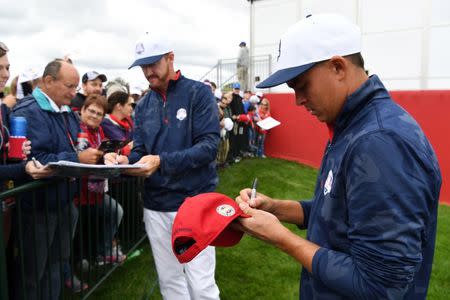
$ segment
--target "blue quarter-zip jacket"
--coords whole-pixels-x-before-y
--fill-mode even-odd
[[[307,229],[307,239],[321,246],[313,258],[312,273],[302,270],[300,292],[300,299],[425,299],[431,272],[434,252],[439,194],[442,180],[436,155],[420,127],[412,117],[391,99],[378,77],[373,75],[358,90],[348,97],[334,127],[334,137],[326,149],[317,182],[313,201],[301,201]]]
[[[167,212],[176,211],[186,198],[200,193],[214,191],[218,182],[215,161],[219,139],[219,125],[217,105],[209,87],[202,83],[181,76],[176,80],[171,80],[168,87],[166,99],[159,93],[151,90],[137,105],[135,115],[135,126],[133,135],[134,145],[129,158],[131,164],[137,161],[143,156],[150,154],[160,156],[161,164],[159,169],[153,174],[145,179],[144,206],[148,209]]]
[[[18,104],[13,108],[13,116],[22,116],[26,118],[27,122],[27,137],[32,143],[31,153],[28,157],[34,157],[44,165],[50,162],[55,162],[61,160],[79,162],[77,154],[75,150],[78,132],[80,131],[78,119],[72,111],[59,113],[54,111],[45,95],[37,87],[30,96],[26,97]],[[36,208],[43,209],[48,201],[49,210],[56,210],[58,207],[58,200],[61,207],[65,207],[73,198],[76,187],[76,181],[71,182],[65,181],[48,187],[48,195],[44,188],[36,193]],[[28,209],[32,208],[31,195],[27,194],[23,203],[23,208]]]

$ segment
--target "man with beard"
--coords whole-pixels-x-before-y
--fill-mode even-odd
[[[133,137],[134,146],[128,158],[111,153],[105,156],[105,164],[122,163],[135,163],[146,164],[145,168],[129,171],[128,175],[145,176],[144,209],[144,220],[158,274],[161,293],[164,299],[219,299],[219,291],[214,279],[215,267],[215,248],[209,247],[189,263],[180,264],[172,251],[171,242],[172,224],[179,208],[186,198],[202,193],[214,191],[218,182],[215,160],[219,141],[219,124],[217,104],[209,87],[203,83],[186,78],[178,71],[174,71],[174,53],[171,44],[163,37],[146,36],[143,40],[137,43],[135,51],[136,60],[130,67],[140,66],[152,89],[138,103],[135,116],[135,129]]]

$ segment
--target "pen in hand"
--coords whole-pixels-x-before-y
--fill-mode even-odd
[[[37,161],[34,156],[33,158],[32,156],[32,159],[33,163],[36,168],[40,168],[40,166],[39,166]]]
[[[251,193],[250,200],[250,201],[255,199],[256,197],[256,193],[257,193],[256,189],[257,185],[257,179],[256,176],[253,182],[252,187]]]
[[[117,153],[115,164],[118,165],[119,163],[119,158],[121,153],[121,149],[119,149]]]

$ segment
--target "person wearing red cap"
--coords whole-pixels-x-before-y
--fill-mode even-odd
[[[135,49],[136,61],[129,67],[140,66],[152,89],[137,104],[135,116],[135,130],[133,134],[133,148],[128,158],[111,153],[105,156],[105,163],[142,163],[147,167],[128,172],[129,175],[145,176],[144,207],[144,222],[151,245],[159,280],[160,290],[164,299],[219,299],[219,290],[215,282],[215,247],[208,247],[193,260],[181,265],[172,251],[171,243],[172,224],[179,208],[186,198],[215,190],[218,180],[215,161],[220,135],[217,105],[210,88],[203,83],[186,78],[174,69],[174,50],[169,41],[162,36],[147,36],[138,42]]]
[[[421,300],[426,299],[433,261],[436,232],[438,202],[442,179],[437,158],[427,138],[415,120],[392,99],[377,75],[367,76],[361,52],[361,33],[358,27],[344,17],[332,14],[318,14],[299,21],[284,34],[280,41],[277,71],[256,87],[266,88],[285,83],[294,90],[297,105],[303,106],[320,121],[328,125],[330,136],[319,171],[314,195],[311,201],[275,200],[261,194],[249,200],[250,189],[242,190],[237,200],[241,209],[251,218],[239,218],[241,229],[276,246],[294,258],[303,266],[300,284],[300,299],[394,299]],[[292,223],[307,231],[306,239],[298,236],[282,225],[280,221]]]

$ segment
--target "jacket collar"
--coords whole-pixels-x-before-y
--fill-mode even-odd
[[[338,116],[334,125],[334,131],[335,135],[345,127],[361,109],[374,99],[379,98],[389,98],[388,92],[382,83],[377,75],[372,75],[353,93],[347,97],[341,112]]]
[[[58,108],[52,99],[41,90],[41,89],[37,87],[33,90],[32,94],[41,109],[46,111],[60,113],[65,112],[69,112],[71,111],[70,107],[66,105],[62,105],[61,108]]]
[[[181,78],[179,77],[183,77],[180,70],[177,70],[175,73],[175,74],[174,78],[170,79],[169,78],[169,83],[166,91],[162,91],[158,89],[152,89],[162,96],[164,101],[166,101],[167,96],[167,92],[172,85],[176,84],[176,82]]]
[[[131,118],[127,117],[121,120],[115,116],[111,114],[107,114],[105,117],[105,119],[107,119],[111,121],[114,125],[119,126],[123,128],[128,131],[132,129],[132,122]]]

